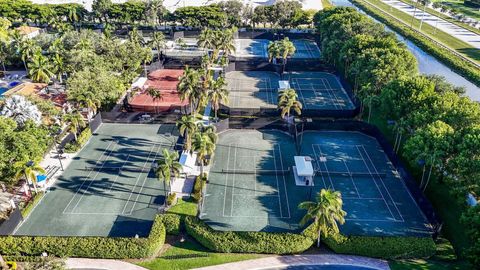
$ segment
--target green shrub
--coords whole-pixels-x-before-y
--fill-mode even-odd
[[[92,135],[91,129],[87,127],[79,134],[76,141],[72,141],[67,144],[64,149],[65,149],[65,152],[70,153],[74,153],[78,151],[85,145]]]
[[[33,198],[32,200],[31,200],[21,209],[22,217],[27,217],[33,209],[43,197],[44,196],[44,192],[38,192]]]
[[[159,215],[165,227],[166,231],[167,234],[176,235],[180,234],[181,226],[181,216],[176,214],[170,214],[166,213],[168,214]]]
[[[163,245],[165,241],[165,227],[160,217],[156,217],[148,238],[122,238],[100,237],[68,237],[12,236],[0,237],[0,253],[4,255],[13,256],[38,256],[45,252],[52,256],[65,257],[113,258],[142,258],[150,256],[156,253]]]
[[[350,254],[388,259],[411,258],[422,258],[429,257],[435,254],[436,248],[434,241],[431,237],[388,237],[354,236],[332,235],[327,237],[323,237],[322,241],[330,248],[337,253]]]
[[[212,229],[202,221],[195,217],[189,216],[185,218],[185,224],[187,232],[190,235],[205,247],[217,252],[252,253],[281,254],[290,254],[302,252],[310,248],[314,241],[310,238],[299,234],[289,233],[246,232],[216,231]]]
[[[201,199],[202,195],[202,191],[206,183],[207,178],[206,174],[202,174],[204,175],[197,176],[196,181],[195,179],[194,187],[192,195],[193,200],[198,203]]]
[[[176,193],[170,193],[167,197],[167,204],[168,206],[172,206],[175,203],[176,199]]]

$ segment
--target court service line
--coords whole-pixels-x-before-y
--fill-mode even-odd
[[[104,167],[107,162],[107,160],[104,160],[100,168],[96,173],[85,190],[81,195],[80,198],[75,205],[72,211],[72,213],[74,213],[76,209],[82,200],[83,200],[84,196],[89,190],[92,184],[97,181],[96,177],[100,174],[100,170]],[[111,158],[110,157],[117,148],[119,144],[118,144],[117,140],[114,146],[111,150],[107,158]]]
[[[225,217],[225,208],[227,192],[228,179],[230,174],[225,174],[225,185],[224,198],[223,207],[222,216]],[[229,168],[230,158],[231,144],[233,143],[230,143],[228,147],[227,162],[227,168]],[[233,191],[232,192],[233,194]]]
[[[232,191],[230,213],[230,217],[233,217],[233,210],[234,198],[233,194],[235,190],[235,186],[236,174],[233,175]],[[235,147],[234,162],[233,167],[234,165],[234,172],[235,170],[237,159],[237,148],[239,147]]]
[[[90,176],[93,171],[91,170],[90,170],[86,177],[83,178],[85,179],[82,183],[77,189],[76,193],[73,195],[69,202],[65,207],[62,213],[62,214],[66,214],[66,210],[74,199],[84,184]],[[97,158],[97,162],[105,157],[105,153],[108,151],[109,151],[111,145],[114,141],[113,139],[107,146],[100,156],[98,160]]]
[[[128,215],[132,215],[133,212],[137,202],[141,193],[142,192],[149,175],[150,171],[147,171],[147,173],[145,175],[142,185],[132,206]],[[148,164],[152,164],[157,158],[160,151],[161,146],[159,146],[159,147],[155,153],[154,159],[149,161]],[[168,195],[166,190],[164,190],[165,194],[165,200],[166,200]],[[145,163],[143,168],[141,172],[145,172],[145,165],[148,163]],[[132,190],[132,194],[136,187],[135,185]],[[170,184],[171,186],[171,182],[170,180]],[[139,177],[140,179],[140,176]]]
[[[385,185],[385,184],[382,177],[380,175],[381,182],[385,189],[393,204],[396,209],[402,220],[403,222],[404,220],[404,219],[396,203],[388,189]],[[366,155],[373,167],[376,173],[379,175],[378,171],[375,165],[375,164],[366,150],[363,144],[361,146]]]
[[[129,203],[131,198],[133,194],[133,192],[137,185],[140,178],[140,173],[138,177],[137,175],[136,181],[134,185],[130,191],[129,194],[129,196],[125,203],[122,211],[121,214],[124,215],[128,204]],[[152,153],[157,145],[154,144],[150,149],[150,151],[142,168],[145,168],[145,165],[150,161],[150,157]]]
[[[320,162],[324,164],[325,169],[327,173],[328,178],[331,184],[331,186],[334,191],[336,190],[332,180],[331,176],[329,172],[328,166],[327,166],[326,162]],[[318,144],[316,144],[317,147],[319,151],[321,156],[325,156],[326,159],[327,157],[327,155],[324,155],[320,145]]]
[[[376,181],[376,179],[374,178],[372,173],[363,156],[363,155],[357,145],[356,148],[364,164],[371,175],[373,182],[374,182],[377,189],[381,195],[384,202],[391,215],[391,216],[395,221],[396,219],[393,214],[393,213],[390,208],[384,197],[383,193],[380,188]]]
[[[313,153],[315,157],[316,162],[319,169],[319,171],[321,171],[320,169],[321,165],[320,164],[321,162],[319,156],[318,156],[316,151],[315,150],[315,144],[312,144],[312,147]],[[327,186],[324,175],[322,174],[324,173],[320,173],[321,178],[324,184],[324,187],[327,188]]]
[[[111,185],[109,191],[108,189],[108,193],[112,193],[113,186],[115,185],[118,179],[123,167],[125,166],[129,159],[130,155],[131,154],[128,154],[126,159],[124,163],[123,162],[122,167],[120,167],[116,176],[115,179]]]
[[[272,149],[273,151],[273,156],[275,172],[275,176],[277,184],[278,196],[278,200],[280,211],[280,216],[283,217],[282,207],[280,195],[280,187],[279,183],[277,170],[276,159],[275,149],[276,143]],[[283,168],[282,169],[283,171]]]
[[[361,198],[360,194],[354,180],[352,176],[349,168],[347,164],[343,158],[342,160],[350,176],[348,177],[350,178],[353,185],[357,194],[358,198]]]
[[[288,201],[286,201],[288,213],[288,218],[292,217],[291,216],[290,208],[289,203],[288,193],[287,191],[286,184],[285,175],[282,175],[283,180],[284,184],[284,188],[286,199]],[[280,154],[279,159],[280,157],[280,165],[282,169],[284,168],[283,164],[282,153],[280,146],[281,145],[276,144],[274,145],[278,146]]]

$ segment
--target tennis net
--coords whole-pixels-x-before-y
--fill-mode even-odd
[[[334,176],[354,177],[356,176],[361,177],[386,177],[386,173],[381,173],[361,172],[348,172],[328,171],[317,171],[315,172],[317,176],[329,176],[327,175]]]
[[[86,166],[85,169],[86,171],[103,172],[114,172],[118,173],[121,172],[136,172],[140,173],[144,172],[148,172],[152,169],[149,167],[125,167],[127,166],[119,167],[114,167],[90,166]]]
[[[217,173],[236,174],[247,174],[266,175],[285,175],[289,173],[290,171],[289,167],[288,169],[284,170],[240,170],[224,169],[220,170],[222,171],[217,171]]]
[[[229,91],[234,92],[246,92],[251,93],[258,92],[273,93],[277,93],[278,91],[278,89],[272,88],[261,88],[253,87],[251,88],[233,88]]]

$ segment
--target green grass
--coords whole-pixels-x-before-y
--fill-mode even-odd
[[[472,6],[466,6],[462,0],[455,0],[441,1],[441,0],[437,2],[439,2],[442,4],[458,9],[458,11],[469,17],[479,20],[480,20],[480,13],[478,8],[470,7]]]
[[[439,261],[431,259],[429,260],[417,259],[415,260],[401,260],[389,262],[390,268],[393,270],[452,270],[466,270],[472,268],[468,264],[462,261],[456,262],[449,262]]]
[[[177,242],[159,257],[150,261],[140,262],[139,265],[148,269],[157,270],[174,270],[189,269],[233,262],[258,258],[262,257],[262,255],[250,254],[238,254],[216,253],[210,252],[193,240],[182,242]]]
[[[426,23],[423,23],[421,32],[430,38],[435,40],[477,63],[480,63],[480,50],[477,49],[469,44],[458,39]],[[412,16],[409,15],[381,1],[377,0],[360,0],[360,1],[371,4],[386,13],[400,20],[406,25],[410,26],[412,21]],[[414,29],[418,30],[420,25],[420,20],[414,19],[412,25]]]
[[[180,198],[179,198],[176,205],[172,206],[167,212],[169,213],[182,215],[183,216],[195,216],[197,213],[197,204],[190,199],[184,200]]]
[[[480,30],[465,23],[459,21],[453,18],[435,10],[431,8],[427,7],[426,12],[436,16],[456,25],[473,32],[479,34],[480,34]],[[416,5],[415,1],[409,0],[399,0],[405,3],[413,6]],[[422,11],[423,13],[424,6],[420,4],[417,5],[417,7],[420,15]]]

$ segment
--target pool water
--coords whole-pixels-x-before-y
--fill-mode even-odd
[[[8,89],[9,88],[1,87],[0,88],[0,96],[4,94],[2,93],[5,93]]]

